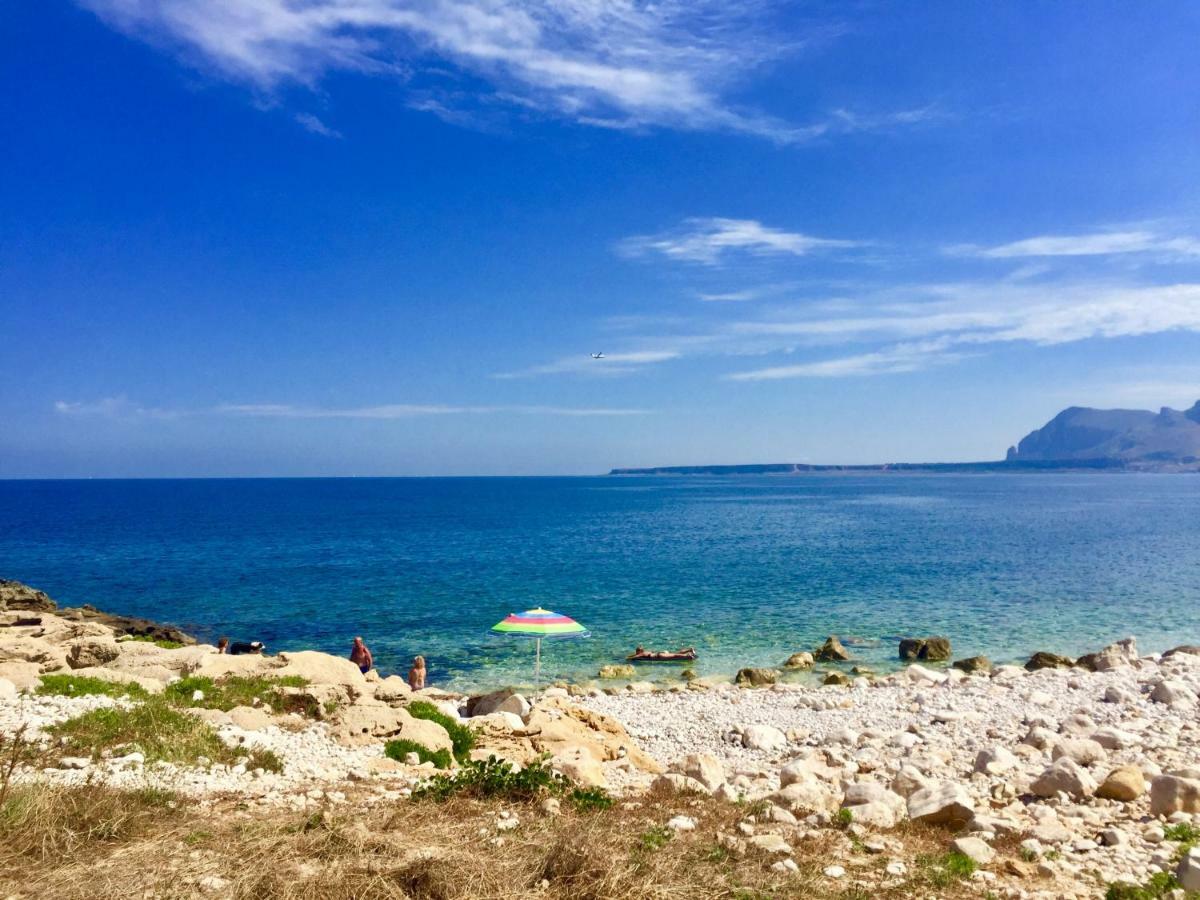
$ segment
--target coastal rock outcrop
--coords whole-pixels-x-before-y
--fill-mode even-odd
[[[54,612],[58,605],[45,593],[17,581],[0,579],[0,611],[9,610],[31,612]]]
[[[980,673],[989,673],[992,669],[992,664],[989,657],[980,655],[957,660],[952,663],[952,668],[971,674]]]
[[[775,684],[778,680],[778,672],[772,669],[764,668],[743,668],[738,671],[735,680],[737,684],[744,686],[755,687]]]
[[[939,636],[924,638],[906,638],[899,640],[898,655],[901,660],[945,661],[950,659],[951,653],[951,645],[948,638]]]
[[[1068,657],[1045,651],[1036,651],[1025,664],[1025,668],[1029,671],[1035,671],[1048,668],[1068,668],[1074,666],[1074,660]]]
[[[848,661],[852,659],[851,655],[836,635],[830,635],[821,647],[816,650],[813,655],[815,660],[825,662]]]

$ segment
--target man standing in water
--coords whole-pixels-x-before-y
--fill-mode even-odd
[[[350,661],[359,666],[360,670],[364,675],[372,668],[373,662],[373,658],[371,653],[365,645],[361,636],[354,637],[352,649],[350,655]]]

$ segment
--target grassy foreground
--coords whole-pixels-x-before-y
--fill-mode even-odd
[[[901,832],[909,875],[886,888],[881,873],[889,858],[852,848],[841,833],[829,829],[798,844],[794,857],[800,871],[786,875],[770,869],[776,858],[760,852],[732,853],[715,841],[717,832],[734,833],[749,810],[705,797],[647,796],[640,801],[580,812],[564,804],[561,816],[546,816],[535,806],[456,796],[444,802],[400,801],[359,814],[352,803],[312,813],[247,811],[231,799],[203,809],[158,791],[119,792],[97,785],[68,788],[15,785],[0,805],[0,896],[78,898],[125,896],[276,898],[419,898],[423,900],[536,897],[581,900],[613,898],[668,900],[811,898],[835,900],[937,896],[944,899],[986,896],[980,885],[946,877],[943,869],[920,862],[925,855],[944,853],[945,834],[913,828]],[[696,830],[674,834],[662,825],[675,812],[696,818]],[[502,832],[495,828],[502,811],[519,816],[520,827]],[[835,861],[850,873],[843,879],[826,878],[821,871]]]

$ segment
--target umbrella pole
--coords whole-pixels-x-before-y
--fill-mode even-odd
[[[535,668],[535,687],[540,685],[540,656],[541,638],[536,638],[536,645]]]

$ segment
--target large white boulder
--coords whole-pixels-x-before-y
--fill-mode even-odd
[[[707,753],[693,753],[686,756],[671,768],[702,783],[709,792],[714,791],[727,780],[723,764],[714,755]]]
[[[961,785],[954,782],[938,782],[916,791],[908,797],[908,814],[911,819],[930,824],[943,824],[959,827],[969,822],[974,816],[975,810],[974,803],[966,789]]]
[[[284,665],[271,673],[278,677],[299,676],[314,684],[337,684],[349,686],[361,694],[365,689],[365,679],[358,666],[348,659],[334,656],[316,651],[287,651],[277,655]]]
[[[1152,779],[1150,793],[1150,811],[1152,815],[1170,815],[1177,812],[1200,813],[1200,780],[1165,773]]]
[[[1086,770],[1073,760],[1065,756],[1059,758],[1042,772],[1030,785],[1031,793],[1041,797],[1052,797],[1061,792],[1075,799],[1081,799],[1093,796],[1098,786],[1095,780]]]
[[[771,752],[781,750],[787,745],[786,735],[779,729],[771,725],[755,724],[746,727],[742,734],[742,743],[746,748]]]

